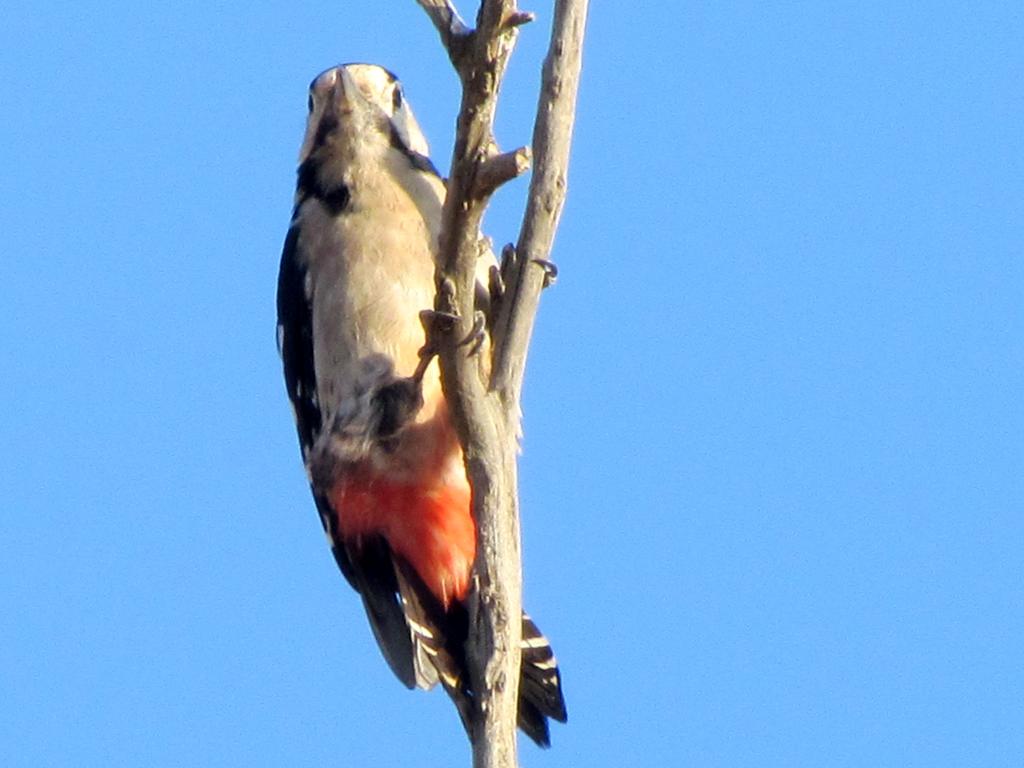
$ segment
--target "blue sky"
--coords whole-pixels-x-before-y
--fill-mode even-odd
[[[1010,766],[1024,763],[1024,572],[1024,314],[1024,98],[1024,15],[1018,3],[596,3],[592,9],[568,201],[554,256],[562,276],[544,297],[527,374],[522,490],[527,605],[560,654],[570,715],[547,753],[522,744],[523,766]],[[274,292],[310,78],[338,61],[378,61],[400,74],[441,166],[446,168],[458,92],[429,22],[413,3],[177,4],[174,9],[120,2],[62,7],[10,2],[0,33],[0,183],[6,321],[0,327],[0,537],[0,762],[7,766],[469,765],[469,750],[446,697],[405,692],[378,655],[358,602],[333,565],[306,489],[274,344]],[[497,132],[506,148],[527,141],[551,8],[542,2],[512,61]],[[515,238],[526,182],[502,192],[487,219],[496,243]]]

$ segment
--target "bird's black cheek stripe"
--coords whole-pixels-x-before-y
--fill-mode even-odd
[[[314,195],[314,189],[317,183],[318,165],[313,159],[307,159],[298,166],[297,173],[297,188],[300,198],[310,197]]]
[[[350,194],[347,186],[341,184],[339,187],[325,192],[323,191],[316,196],[323,204],[327,209],[330,214],[336,216],[342,213],[347,207],[350,200]]]
[[[323,146],[326,142],[328,137],[338,128],[339,124],[337,117],[332,114],[328,113],[323,115],[317,127],[317,131],[313,143],[314,148]]]
[[[422,172],[427,173],[440,178],[440,174],[430,158],[424,155],[414,152],[410,150],[407,154],[412,165],[416,169]]]
[[[430,158],[413,150],[406,146],[396,127],[392,123],[389,126],[389,135],[390,145],[395,149],[401,152],[408,160],[413,168],[422,172],[431,174],[440,178],[440,175]]]
[[[311,158],[299,165],[297,186],[300,200],[311,197],[320,201],[331,215],[338,215],[345,211],[349,204],[351,196],[348,186],[341,184],[328,188],[323,185],[319,178],[319,165],[317,161]]]

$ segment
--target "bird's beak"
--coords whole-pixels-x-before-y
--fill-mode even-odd
[[[357,110],[363,109],[369,111],[370,103],[368,98],[359,87],[350,73],[345,69],[335,69],[334,96],[333,103],[337,105],[345,105],[346,109]]]

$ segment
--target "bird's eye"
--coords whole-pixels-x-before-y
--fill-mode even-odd
[[[314,104],[312,95],[310,94],[308,98],[308,110],[310,113],[314,110],[313,109]]]
[[[402,95],[401,88],[396,85],[393,91],[393,108],[396,110],[400,109],[402,105]]]

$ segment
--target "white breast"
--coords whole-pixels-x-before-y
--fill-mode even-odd
[[[312,296],[315,369],[321,408],[327,421],[343,401],[359,395],[388,375],[408,376],[414,371],[424,338],[418,312],[433,307],[435,257],[443,191],[439,179],[434,186],[425,178],[409,193],[406,185],[398,185],[390,175],[378,171],[372,175],[353,173],[350,209],[334,218],[313,200],[304,205],[299,249],[305,254]],[[434,388],[432,382],[424,381],[426,387]]]

